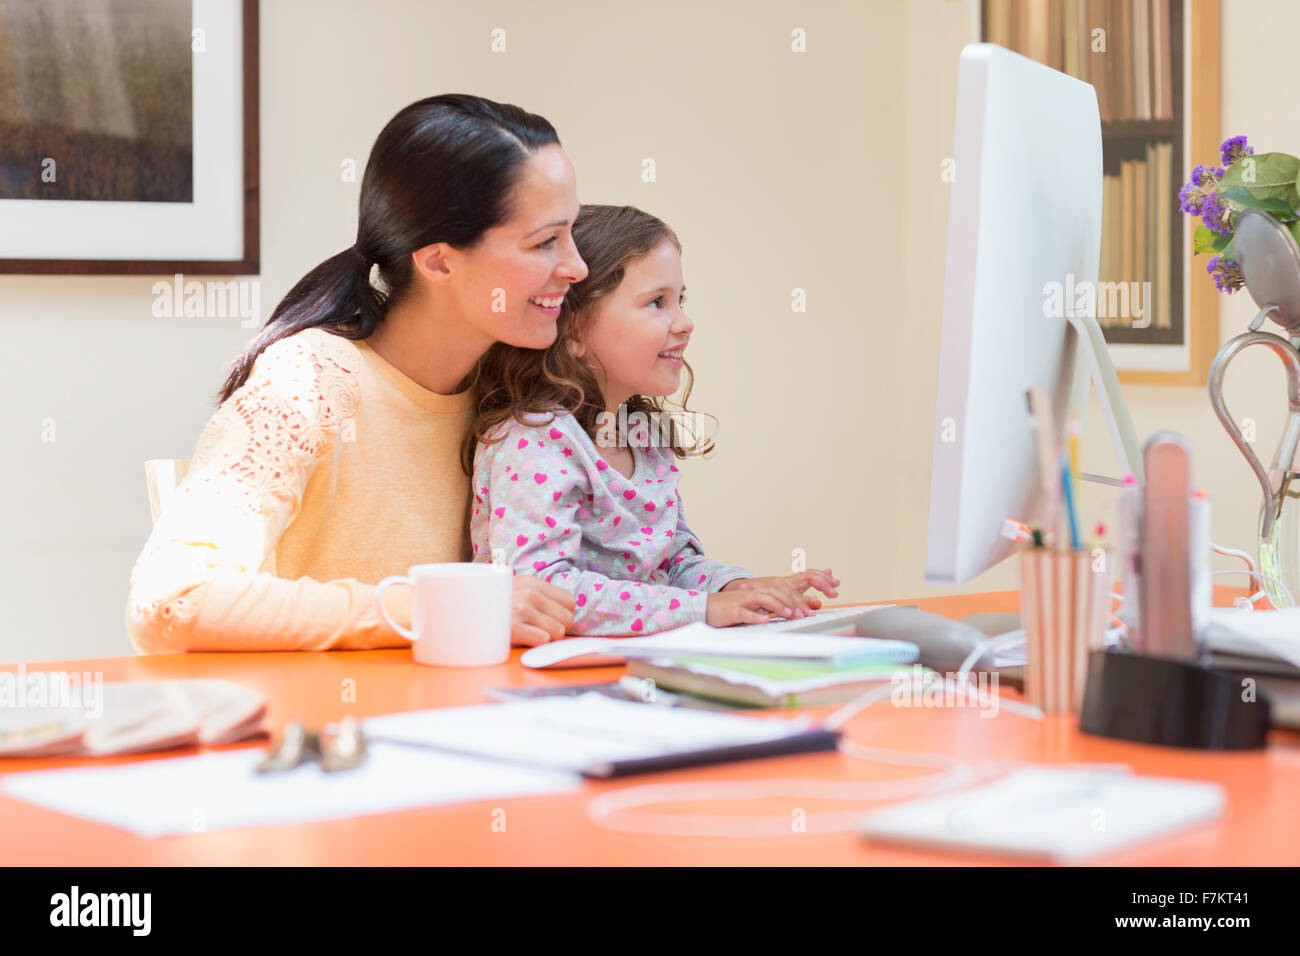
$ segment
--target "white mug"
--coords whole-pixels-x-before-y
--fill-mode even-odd
[[[376,602],[383,617],[400,635],[413,642],[413,655],[416,662],[430,666],[473,667],[498,665],[509,660],[513,585],[513,570],[507,565],[480,563],[435,563],[411,566],[408,575],[387,576],[377,585]],[[387,588],[396,583],[408,583],[412,589],[412,627],[409,631],[393,620],[384,607],[383,597]]]

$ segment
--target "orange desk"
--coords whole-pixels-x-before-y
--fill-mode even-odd
[[[319,823],[145,839],[105,826],[58,814],[0,794],[0,861],[9,865],[637,864],[949,865],[1003,863],[1003,858],[871,844],[851,833],[744,838],[642,836],[609,831],[589,822],[585,806],[596,793],[654,782],[792,778],[865,781],[907,777],[911,772],[827,752],[588,783],[578,792],[437,807]],[[1219,782],[1229,793],[1228,809],[1221,821],[1094,862],[1115,865],[1295,865],[1300,855],[1300,734],[1274,730],[1267,751],[1216,755],[1151,747],[1079,734],[1069,717],[1036,722],[1002,709],[995,718],[981,718],[977,708],[895,708],[882,701],[870,707],[846,727],[847,738],[870,746],[951,754],[973,761],[1120,762],[1148,774]],[[485,687],[613,680],[624,670],[616,667],[539,673],[521,667],[517,648],[506,665],[486,669],[446,670],[415,666],[408,651],[311,653],[157,655],[26,665],[31,669],[103,671],[104,680],[218,677],[238,681],[265,694],[269,702],[268,726],[275,732],[294,718],[318,725],[350,714],[361,718],[390,712],[483,702]],[[1017,611],[1018,591],[900,601],[954,617],[985,611]],[[847,809],[853,805],[776,798],[733,805],[681,806],[683,812],[785,815],[799,805],[809,814]],[[2,772],[95,763],[99,765],[158,758],[153,755],[98,760],[51,758],[0,762]],[[343,704],[341,690],[348,679],[355,680],[356,703]],[[492,828],[496,808],[506,810],[504,833]],[[1217,589],[1220,601],[1233,589]]]

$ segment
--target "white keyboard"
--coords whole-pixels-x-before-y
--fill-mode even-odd
[[[769,623],[728,627],[728,631],[752,629],[756,628],[767,631],[826,633],[852,629],[857,621],[877,610],[895,606],[893,603],[843,608],[823,608],[815,611],[808,617],[792,619],[775,618]]]

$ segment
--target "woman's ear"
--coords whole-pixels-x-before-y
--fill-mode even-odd
[[[411,254],[413,269],[425,278],[434,281],[440,282],[450,278],[451,272],[446,256],[449,249],[444,243],[434,243],[416,250]]]

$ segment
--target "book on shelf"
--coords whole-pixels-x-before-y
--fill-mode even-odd
[[[1156,274],[1156,249],[1158,238],[1156,229],[1160,199],[1158,192],[1158,173],[1155,147],[1153,143],[1146,143],[1145,150],[1146,203],[1143,216],[1144,252],[1144,266],[1139,281],[1146,284],[1140,286],[1141,306],[1143,313],[1142,322],[1150,326],[1156,326],[1155,291],[1157,285],[1162,285]]]
[[[1136,83],[1132,66],[1134,60],[1133,37],[1133,5],[1126,0],[1109,0],[1113,11],[1112,22],[1118,24],[1118,37],[1113,33],[1108,36],[1109,65],[1118,77],[1121,91],[1118,114],[1112,119],[1128,119],[1137,118],[1134,109]]]
[[[1146,279],[1148,219],[1147,215],[1148,193],[1146,172],[1148,168],[1144,159],[1133,160],[1134,192],[1133,225],[1133,237],[1132,241],[1133,257],[1129,271],[1123,280],[1130,283],[1129,313],[1125,318],[1124,324],[1129,325],[1136,320],[1136,309],[1142,289],[1141,283]]]
[[[1178,25],[1173,22],[1170,0],[985,0],[984,38],[1090,83],[1096,88],[1102,122],[1130,120],[1165,120],[1173,118],[1172,78],[1172,38]]]
[[[1102,235],[1098,276],[1100,282],[1138,283],[1130,289],[1130,294],[1143,297],[1129,302],[1135,320],[1137,306],[1143,310],[1142,322],[1154,328],[1166,329],[1172,326],[1172,272],[1174,209],[1173,144],[1168,141],[1145,144],[1144,159],[1121,160],[1119,173],[1103,176]],[[1103,326],[1126,326],[1129,318],[1105,314],[1103,294],[1099,292],[1097,320]],[[1141,283],[1150,283],[1148,301],[1147,288]]]
[[[1121,253],[1117,280],[1126,282],[1132,279],[1135,265],[1134,240],[1136,233],[1135,210],[1136,160],[1124,160],[1121,164],[1121,212],[1120,233]]]
[[[1157,300],[1156,327],[1164,329],[1172,328],[1172,270],[1174,210],[1173,144],[1169,142],[1156,144],[1157,180],[1157,191],[1160,198],[1156,214],[1156,262],[1153,280],[1159,282],[1156,291]]]

